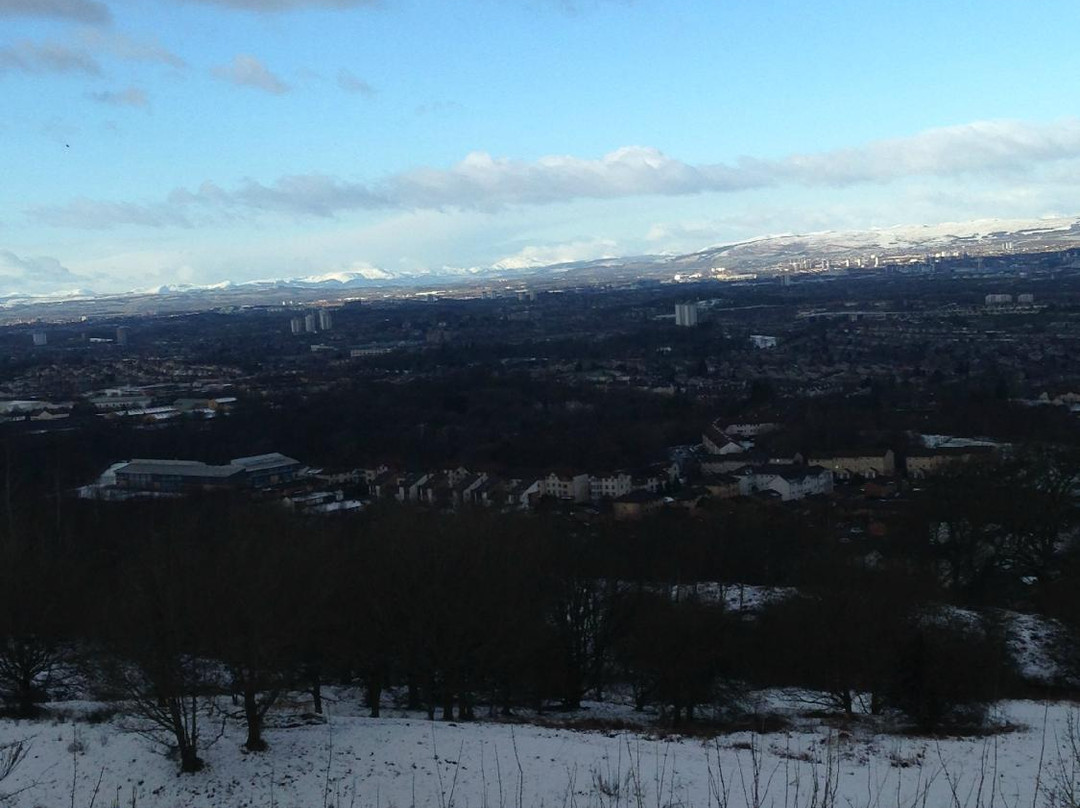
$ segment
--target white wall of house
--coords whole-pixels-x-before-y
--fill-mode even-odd
[[[743,495],[761,491],[771,490],[780,495],[783,501],[795,500],[814,495],[831,493],[833,489],[833,475],[831,471],[824,469],[817,473],[787,476],[768,471],[756,472],[752,471],[741,476],[740,491]]]
[[[589,476],[589,496],[591,500],[612,499],[623,495],[632,491],[632,480],[629,474],[621,472],[602,476]]]
[[[589,474],[582,474],[563,477],[555,473],[552,473],[542,480],[543,487],[542,491],[543,495],[576,502],[588,502],[590,495]]]

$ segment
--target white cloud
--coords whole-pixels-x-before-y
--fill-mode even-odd
[[[245,181],[239,188],[230,191],[210,182],[205,182],[194,192],[179,188],[169,195],[169,204],[181,208],[196,207],[250,210],[327,217],[341,211],[362,208],[373,209],[391,206],[388,200],[375,194],[362,184],[342,182],[324,175],[311,174],[280,177],[272,186],[249,180]]]
[[[858,148],[845,149],[814,155],[795,155],[777,163],[746,161],[748,165],[806,184],[821,185],[847,185],[860,182],[886,182],[900,177],[930,175],[955,175],[964,173],[1025,171],[1035,164],[1080,156],[1080,119],[1070,118],[1051,124],[1032,124],[1015,121],[985,121],[928,130],[909,137],[877,141]]]
[[[711,190],[734,190],[747,185],[743,179],[726,167],[696,167],[668,157],[655,148],[631,146],[621,148],[595,160],[566,156],[550,156],[531,162],[492,157],[488,153],[474,152],[450,170],[420,169],[393,177],[387,183],[391,197],[403,204],[415,207],[455,206],[488,209],[521,204],[543,204],[581,198],[615,198],[640,195],[691,194]]]
[[[493,263],[493,268],[505,270],[533,268],[565,263],[615,257],[619,254],[617,243],[611,240],[601,239],[592,239],[545,245],[529,245],[508,256],[504,257]]]
[[[0,266],[5,274],[15,273],[40,280],[56,280],[69,281],[77,277],[70,270],[65,267],[55,258],[46,256],[30,258],[21,258],[9,250],[0,250]]]
[[[112,202],[105,220],[116,224],[127,211],[130,223],[164,225],[190,221],[189,212],[196,208],[211,218],[216,214],[245,215],[261,212],[328,217],[347,211],[365,209],[497,211],[509,207],[563,203],[585,199],[608,200],[644,196],[689,196],[706,193],[732,193],[790,185],[824,189],[863,184],[885,184],[911,177],[948,177],[1007,178],[1014,183],[1018,174],[1034,174],[1045,166],[1058,170],[1080,159],[1080,119],[1068,119],[1055,123],[987,122],[930,130],[908,137],[874,142],[858,147],[770,160],[742,158],[730,164],[690,165],[652,148],[628,145],[597,159],[553,155],[530,161],[497,158],[482,152],[473,153],[449,169],[422,168],[390,176],[377,183],[354,182],[318,174],[285,176],[268,185],[251,179],[231,190],[207,181],[195,191],[177,189],[164,202],[147,205]],[[42,222],[73,221],[86,212],[90,222],[102,217],[87,199],[78,201],[81,211],[69,205],[36,209],[30,214]],[[256,70],[249,75],[250,83],[259,80]]]
[[[99,64],[92,56],[82,50],[51,42],[39,43],[22,41],[0,49],[0,73],[11,71],[31,73],[80,73],[92,75],[98,75],[102,72]]]
[[[230,64],[216,67],[212,70],[214,76],[239,86],[254,88],[274,94],[282,94],[289,91],[289,86],[276,76],[257,58],[248,54],[241,54],[236,56]]]
[[[689,195],[707,192],[732,192],[790,184],[818,187],[887,182],[910,176],[953,176],[970,173],[1001,174],[1025,171],[1044,163],[1080,157],[1080,120],[1069,119],[1052,124],[1031,124],[1019,122],[983,122],[931,130],[909,137],[878,141],[858,147],[770,160],[742,158],[731,164],[692,165],[676,160],[653,148],[634,146],[621,148],[595,161],[569,156],[546,157],[534,162],[516,161],[476,152],[449,170],[422,169],[394,177],[387,182],[387,196],[399,204],[420,207],[452,206],[490,208],[511,204],[540,204],[583,198],[601,199],[643,195]]]
[[[28,16],[65,19],[88,23],[106,23],[111,19],[111,15],[104,3],[93,0],[0,0],[0,17]]]
[[[76,274],[65,266],[56,258],[48,256],[22,257],[9,250],[0,249],[0,294],[15,291],[22,293],[38,293],[56,291],[84,283],[86,278]]]

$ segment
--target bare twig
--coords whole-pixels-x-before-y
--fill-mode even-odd
[[[328,736],[328,745],[327,762],[324,779],[323,802],[323,808],[327,808],[329,800],[330,778],[333,756],[333,742],[332,723],[327,715]]]

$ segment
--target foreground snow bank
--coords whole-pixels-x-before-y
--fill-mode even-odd
[[[152,751],[146,740],[113,722],[93,723],[0,721],[0,744],[24,740],[30,753],[0,788],[16,808],[66,805],[241,808],[333,806],[359,808],[540,808],[640,808],[752,806],[1041,806],[1061,761],[1072,764],[1065,748],[1071,705],[1012,702],[1002,705],[998,719],[1020,726],[1013,731],[974,739],[933,739],[890,736],[812,726],[795,731],[757,735],[743,732],[712,738],[659,739],[628,732],[585,732],[498,723],[457,724],[404,718],[369,719],[351,715],[331,715],[328,723],[274,728],[267,733],[271,751],[257,755],[242,752],[243,729],[232,724],[205,754],[207,768],[198,774],[178,776],[176,763]]]

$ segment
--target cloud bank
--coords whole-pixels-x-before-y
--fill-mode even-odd
[[[1080,158],[1080,119],[1068,119],[1048,125],[1010,121],[982,122],[929,130],[909,137],[877,141],[857,147],[769,160],[744,157],[730,163],[693,165],[668,156],[653,147],[627,146],[596,159],[552,155],[532,162],[495,157],[479,151],[448,169],[423,168],[393,175],[375,183],[357,183],[317,174],[285,176],[267,185],[251,179],[230,190],[208,181],[195,190],[177,189],[163,202],[150,205],[79,200],[71,205],[35,209],[28,213],[38,221],[69,226],[95,227],[135,224],[156,226],[193,222],[192,215],[273,213],[324,218],[355,209],[441,210],[446,209],[494,211],[509,207],[562,203],[583,199],[615,199],[642,196],[685,196],[706,193],[729,193],[780,186],[841,187],[869,183],[883,184],[909,177],[1012,176],[1052,163]]]
[[[3,285],[13,284],[23,291],[34,293],[54,291],[84,282],[85,278],[76,274],[62,264],[56,258],[48,256],[22,257],[9,250],[0,249],[0,294],[7,291]]]

